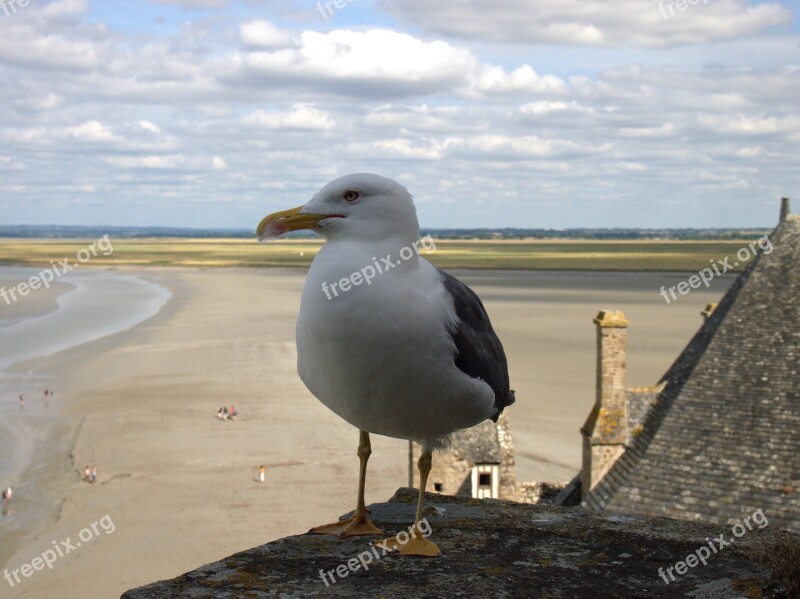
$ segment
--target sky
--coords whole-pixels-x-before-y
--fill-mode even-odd
[[[576,228],[581,227],[764,227],[776,224],[781,196],[791,196],[800,213],[800,2],[726,0],[332,0],[4,0],[0,12],[0,224],[34,224],[253,228],[266,213],[303,204],[328,181],[351,172],[373,172],[398,180],[414,195],[421,225],[427,228],[474,227]]]

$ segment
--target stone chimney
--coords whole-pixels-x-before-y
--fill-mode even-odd
[[[703,316],[704,322],[708,320],[709,317],[713,314],[717,307],[719,303],[710,303],[706,305],[705,309],[699,313]]]
[[[790,199],[787,197],[783,197],[781,201],[780,222],[784,222],[787,218],[790,213]]]
[[[581,431],[583,435],[583,466],[581,474],[582,492],[583,498],[598,483],[613,464],[622,454],[628,441],[627,395],[625,381],[628,322],[621,311],[600,311],[593,321],[597,328],[597,358],[596,403]]]

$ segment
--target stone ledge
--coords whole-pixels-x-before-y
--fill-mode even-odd
[[[170,580],[127,591],[121,599],[207,598],[396,597],[541,597],[668,598],[719,599],[748,597],[789,599],[800,596],[800,536],[767,528],[750,532],[682,576],[667,586],[659,576],[659,568],[668,568],[708,543],[705,538],[733,538],[728,527],[679,521],[666,518],[596,513],[577,508],[522,504],[496,500],[476,500],[427,493],[428,519],[444,556],[432,559],[387,556],[326,586],[320,578],[320,569],[332,570],[369,549],[373,536],[340,540],[330,536],[301,535],[284,538],[231,556]],[[407,528],[413,518],[417,491],[401,488],[387,503],[370,505],[373,521],[393,535]]]

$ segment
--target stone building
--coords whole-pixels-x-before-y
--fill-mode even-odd
[[[529,503],[534,503],[553,496],[563,488],[563,484],[518,483],[516,478],[514,448],[507,416],[504,412],[495,423],[487,420],[472,428],[458,431],[453,434],[451,449],[435,453],[428,481],[428,491],[464,497],[505,499]],[[420,454],[420,445],[409,442],[409,487],[419,488],[419,476],[416,464]]]
[[[602,311],[594,321],[597,331],[598,357],[596,402],[583,428],[583,469],[556,501],[567,505],[579,498],[590,509],[730,523],[762,510],[772,526],[800,534],[800,216],[789,214],[789,199],[782,200],[780,222],[758,252],[718,304],[711,304],[704,310],[702,326],[656,386],[633,389],[625,388],[627,322],[622,312]]]

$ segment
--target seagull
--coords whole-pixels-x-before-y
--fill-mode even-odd
[[[504,408],[514,403],[505,353],[479,297],[468,286],[420,256],[420,231],[412,195],[401,184],[376,174],[360,173],[347,175],[328,183],[304,205],[265,216],[256,229],[259,241],[271,240],[291,231],[311,229],[327,240],[312,262],[305,281],[296,327],[297,369],[302,382],[319,401],[360,431],[358,451],[360,466],[357,506],[352,518],[313,528],[309,532],[344,537],[385,534],[370,521],[364,500],[367,464],[371,454],[370,433],[414,441],[423,447],[418,463],[420,487],[412,536],[404,545],[391,538],[380,544],[403,555],[434,557],[442,554],[436,544],[420,535],[425,490],[434,450],[447,448],[451,433],[490,419],[496,421]]]

